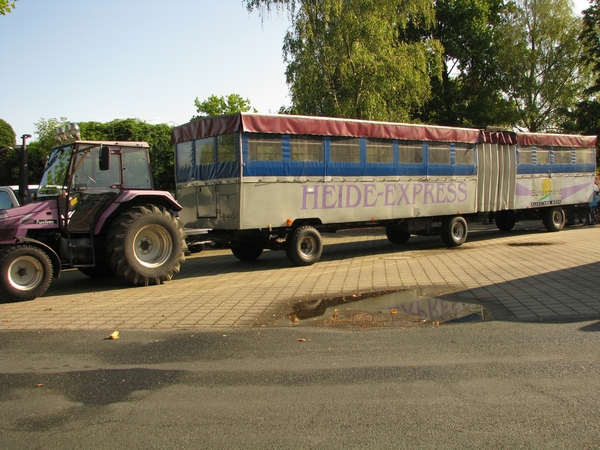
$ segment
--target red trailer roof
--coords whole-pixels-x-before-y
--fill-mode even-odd
[[[205,118],[174,128],[172,134],[172,142],[177,143],[239,131],[247,132],[285,134],[298,135],[310,135],[348,137],[360,137],[386,139],[476,143],[481,132],[475,129],[382,122],[367,121],[351,119],[330,118],[286,115],[267,115],[246,113]]]
[[[369,138],[471,143],[486,142],[509,144],[572,147],[595,147],[597,140],[597,136],[588,136],[536,133],[516,133],[508,131],[484,131],[476,129],[414,124],[369,121],[350,119],[285,115],[269,115],[248,113],[235,114],[204,118],[174,128],[172,132],[172,143],[185,142],[235,132],[244,132],[347,137],[364,137]]]

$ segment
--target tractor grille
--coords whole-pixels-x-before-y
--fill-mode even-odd
[[[7,219],[0,219],[0,241],[7,241],[14,240],[21,218],[9,218]]]

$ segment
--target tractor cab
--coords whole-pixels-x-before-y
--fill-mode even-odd
[[[136,190],[153,190],[148,153],[148,145],[144,142],[128,142],[77,141],[54,148],[50,156],[39,187],[38,200],[54,198],[58,200],[60,228],[70,233],[89,233],[93,231],[97,214],[114,201],[123,189]]]

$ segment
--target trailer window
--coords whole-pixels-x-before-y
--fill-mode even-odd
[[[236,133],[227,134],[218,136],[217,141],[217,149],[218,157],[217,159],[219,163],[230,162],[235,162],[237,153],[238,134]]]
[[[475,151],[475,146],[472,144],[455,144],[455,154],[456,164],[473,165],[475,162],[474,157]]]
[[[570,164],[572,161],[572,152],[570,148],[555,148],[553,154],[553,163],[556,164]]]
[[[576,164],[594,164],[595,160],[595,153],[594,148],[576,148],[575,150]]]
[[[291,161],[311,161],[322,162],[324,158],[323,155],[323,145],[322,138],[311,136],[291,136],[290,141]]]
[[[256,161],[283,161],[282,144],[282,135],[264,134],[253,134],[248,136],[248,159]]]
[[[415,163],[422,164],[424,160],[423,144],[420,142],[414,142],[408,141],[406,142],[401,142],[399,145],[399,157],[401,163]]]
[[[532,164],[532,148],[530,147],[520,147],[518,150],[518,157],[519,165],[528,164]]]
[[[209,138],[200,139],[195,141],[195,165],[210,164],[214,164],[214,138]]]
[[[393,140],[377,139],[367,139],[366,147],[367,163],[394,163]]]
[[[450,149],[449,145],[447,146],[434,145],[430,145],[428,149],[429,151],[429,163],[436,164],[450,164]]]
[[[336,138],[332,137],[330,140],[330,161],[333,162],[356,163],[360,163],[360,139],[356,138]]]
[[[540,147],[536,148],[536,164],[550,164],[550,150],[546,148],[538,148]]]

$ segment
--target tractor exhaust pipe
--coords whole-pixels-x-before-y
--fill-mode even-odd
[[[19,198],[22,206],[23,205],[29,202],[28,182],[28,157],[26,144],[26,140],[33,137],[27,133],[20,137],[22,138],[22,143],[20,155],[19,178]]]

